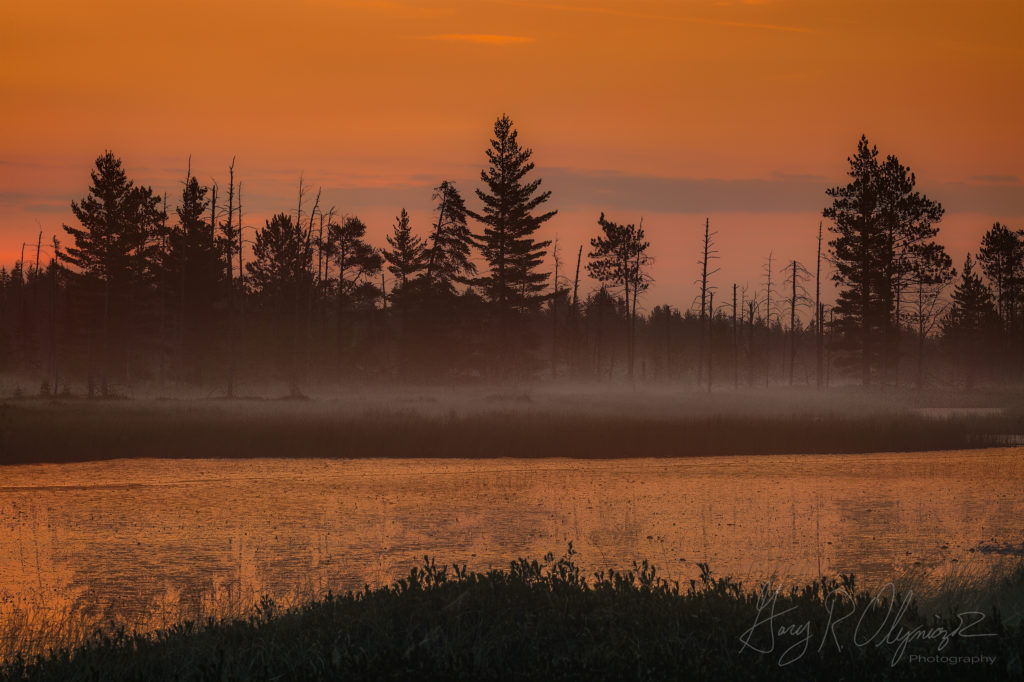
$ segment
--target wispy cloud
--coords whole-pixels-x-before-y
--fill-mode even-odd
[[[542,175],[561,206],[568,208],[603,207],[632,211],[652,211],[669,213],[740,212],[765,213],[819,211],[826,205],[825,188],[837,183],[819,175],[775,173],[766,178],[690,178],[647,176],[566,168],[547,168]],[[1008,216],[1024,216],[1024,196],[1019,183],[1004,181],[995,183],[937,182],[932,183],[920,182],[920,189],[931,198],[939,201],[952,213],[969,212]]]
[[[797,26],[734,21],[687,15],[656,14],[642,13],[603,7],[560,4],[556,3],[534,2],[523,0],[495,0],[500,3],[525,7],[558,11],[608,15],[621,16],[662,21],[670,21],[738,28],[767,30],[807,34],[814,34],[818,32],[807,28]]]
[[[973,182],[1001,184],[1010,183],[1017,183],[1021,182],[1020,178],[1015,175],[975,175],[968,178]]]
[[[427,40],[461,42],[496,45],[505,45],[522,44],[534,42],[535,38],[523,36],[484,34],[441,34],[437,35],[423,36],[423,39]]]

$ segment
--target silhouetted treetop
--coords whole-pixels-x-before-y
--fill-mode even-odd
[[[850,183],[827,189],[825,194],[833,200],[822,214],[833,222],[828,229],[837,236],[829,242],[831,259],[835,267],[833,278],[839,287],[839,298],[835,310],[838,316],[839,347],[857,354],[863,383],[869,383],[874,372],[884,375],[896,364],[899,296],[915,274],[942,271],[948,265],[946,253],[934,240],[939,229],[934,225],[943,216],[943,207],[914,190],[916,177],[892,155],[880,163],[877,149],[862,135],[855,155],[848,159]]]
[[[400,286],[406,285],[411,278],[426,267],[424,260],[424,245],[422,240],[412,233],[409,216],[405,208],[403,208],[394,225],[392,234],[385,237],[391,249],[382,249],[383,258],[388,262],[388,270],[394,275]]]
[[[1011,231],[1007,226],[997,222],[984,234],[977,260],[987,278],[991,281],[995,289],[995,297],[999,315],[1005,326],[1011,329],[1017,326],[1018,309],[1024,301],[1024,230]]]
[[[476,189],[476,195],[483,204],[481,213],[470,211],[470,215],[484,225],[483,233],[476,237],[491,272],[478,280],[488,297],[503,310],[535,309],[543,297],[539,295],[546,287],[547,273],[538,271],[551,241],[536,241],[533,236],[542,224],[552,218],[558,211],[535,214],[536,210],[550,198],[550,191],[539,191],[542,179],[524,180],[534,168],[531,149],[519,146],[517,133],[509,116],[503,114],[494,124],[494,136],[486,153],[489,165],[480,173],[486,189]]]
[[[379,252],[365,240],[367,226],[358,217],[352,216],[344,219],[340,224],[332,223],[328,230],[328,252],[332,261],[338,268],[338,291],[344,294],[348,294],[368,277],[380,272],[384,260]]]
[[[467,211],[463,198],[452,181],[445,180],[434,189],[433,198],[437,205],[437,218],[426,249],[425,257],[426,267],[424,275],[431,282],[450,292],[454,291],[453,284],[464,282],[478,271],[471,259],[471,249],[474,244],[472,235],[467,225]]]
[[[312,246],[303,229],[295,223],[288,213],[278,213],[273,216],[257,234],[253,249],[254,260],[246,264],[252,285],[257,292],[270,296],[281,296],[290,301],[305,287],[312,285]]]
[[[88,195],[80,201],[72,201],[71,208],[81,227],[62,226],[73,239],[75,245],[66,247],[62,255],[64,261],[78,268],[78,275],[110,282],[142,277],[152,260],[156,246],[153,237],[165,216],[159,206],[159,200],[149,187],[136,186],[127,176],[118,157],[109,151],[96,159],[95,168],[90,172],[91,184]]]

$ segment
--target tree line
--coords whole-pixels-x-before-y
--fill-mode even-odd
[[[429,227],[418,234],[403,207],[381,247],[369,244],[365,222],[328,206],[300,179],[294,208],[275,213],[247,240],[242,185],[230,164],[226,186],[201,184],[188,166],[175,201],[129,179],[120,159],[108,151],[95,161],[87,196],[70,204],[76,221],[44,247],[41,234],[11,268],[0,268],[0,370],[39,380],[39,392],[109,396],[139,381],[221,386],[230,398],[240,382],[284,381],[295,397],[309,384],[340,381],[510,381],[534,378],[684,382],[700,387],[810,384],[821,388],[840,382],[925,385],[1020,379],[1024,366],[1024,233],[996,222],[958,272],[937,239],[943,206],[916,190],[916,176],[893,155],[882,158],[863,136],[849,161],[848,184],[827,188],[813,267],[769,253],[755,286],[720,285],[712,220],[706,219],[699,249],[699,296],[691,305],[642,307],[654,264],[643,222],[619,224],[600,213],[593,239],[568,251],[541,231],[556,213],[510,118],[498,117],[471,206],[451,179],[441,180],[433,190],[434,209]],[[832,277],[839,295],[833,303],[822,301],[822,279]]]

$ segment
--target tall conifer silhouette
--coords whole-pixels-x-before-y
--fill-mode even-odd
[[[476,237],[489,267],[489,273],[478,280],[488,298],[497,305],[502,313],[536,309],[542,300],[548,274],[539,270],[550,241],[537,241],[534,236],[541,225],[552,218],[558,211],[535,213],[550,197],[550,191],[540,191],[541,179],[526,180],[526,176],[534,169],[531,149],[520,146],[512,120],[505,114],[494,123],[494,136],[486,153],[490,165],[480,173],[487,189],[475,191],[483,206],[482,213],[470,212],[471,217],[484,224],[484,232]]]
[[[422,240],[412,232],[408,212],[403,208],[394,225],[392,234],[385,237],[391,249],[382,249],[382,254],[388,265],[388,269],[395,277],[398,282],[398,286],[404,287],[414,275],[426,267],[424,260],[424,245]]]
[[[431,283],[453,294],[453,283],[462,282],[476,274],[477,269],[470,257],[473,238],[467,225],[467,210],[464,200],[453,182],[446,180],[434,189],[433,199],[437,202],[437,218],[425,252],[425,277]]]

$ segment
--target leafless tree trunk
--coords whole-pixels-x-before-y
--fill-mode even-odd
[[[770,383],[771,333],[771,319],[772,307],[771,303],[772,281],[773,250],[771,251],[768,258],[766,266],[766,336],[765,359],[765,386],[768,387]]]
[[[305,369],[307,375],[312,364],[313,345],[312,340],[312,325],[315,288],[314,282],[307,284],[306,301],[305,339],[304,339],[306,363]],[[319,203],[322,191],[322,186],[317,193],[313,209],[310,214],[305,237],[307,248],[311,255],[313,243],[312,231],[319,208]],[[303,281],[308,282],[304,274]]]
[[[243,233],[244,224],[242,217],[242,184],[240,180],[237,187],[238,235],[238,305],[236,345],[232,353],[232,361],[237,371],[237,359],[241,357],[245,333],[245,309],[246,291],[243,264],[243,248],[244,244]]]
[[[797,282],[797,261],[793,259],[792,264],[791,300],[790,330],[790,351],[789,374],[789,385],[793,387],[796,353],[796,345],[797,341],[796,322]]]
[[[708,376],[707,391],[710,395],[712,391],[713,375],[713,325],[714,321],[713,302],[714,291],[709,291],[708,312]]]
[[[733,283],[732,315],[733,357],[734,371],[734,388],[738,390],[739,382],[739,351],[738,330],[737,319],[738,321],[737,296],[737,284]]]
[[[158,379],[161,390],[163,389],[165,380],[167,347],[166,328],[166,286],[165,267],[161,266],[159,278],[158,318],[158,328],[160,348],[159,355],[159,370]],[[161,253],[167,253],[167,193],[165,192],[163,198],[163,216],[161,234]]]
[[[630,379],[634,380],[635,349],[636,351],[636,330],[637,304],[639,289],[643,282],[643,274],[641,271],[641,254],[637,253],[633,271],[635,274],[635,279],[633,283],[633,297],[630,312],[630,326],[629,330],[630,336],[630,350],[629,369]]]
[[[559,272],[560,260],[558,250],[558,240],[556,235],[553,248],[554,268],[554,290],[551,301],[552,330],[551,343],[551,376],[553,380],[557,377],[557,302],[559,290]]]
[[[701,290],[701,309],[699,319],[700,327],[699,338],[697,378],[698,389],[702,384],[703,378],[703,367],[705,351],[705,342],[707,319],[707,302],[709,290],[708,283],[708,278],[717,272],[718,268],[709,272],[708,268],[709,260],[716,258],[717,251],[713,249],[713,240],[714,234],[709,231],[709,218],[706,218],[702,257],[699,263],[702,269],[700,282]]]
[[[236,322],[235,315],[232,252],[234,209],[234,173],[235,157],[233,157],[229,170],[229,181],[227,227],[226,231],[227,240],[226,244],[227,266],[228,319],[229,355],[226,392],[229,399],[234,397],[235,350]]]
[[[822,234],[822,222],[819,220],[819,227],[817,245],[816,268],[815,320],[816,369],[816,385],[818,390],[822,389],[823,381],[823,359],[824,331],[823,326],[821,296],[821,256]]]
[[[747,304],[748,324],[748,385],[753,387],[755,375],[755,327],[754,322],[755,318],[756,296],[756,289],[753,297]]]
[[[58,299],[59,241],[54,234],[53,239],[53,250],[54,250],[51,287],[50,326],[50,356],[53,381],[53,394],[58,395],[58,383],[59,379],[58,364],[57,333],[57,309]]]
[[[574,377],[577,371],[579,335],[578,324],[579,309],[578,308],[578,289],[582,252],[583,246],[581,245],[578,251],[578,256],[573,288],[571,319],[571,360],[572,366],[571,370]]]
[[[670,381],[672,377],[671,346],[671,336],[672,310],[670,306],[666,305],[665,308],[665,348],[666,354],[665,358],[666,364],[666,379]]]

